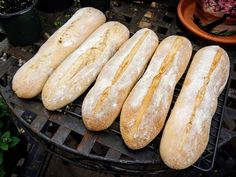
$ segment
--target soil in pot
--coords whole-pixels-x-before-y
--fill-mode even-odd
[[[5,14],[14,13],[22,10],[25,9],[33,4],[33,0],[0,0],[0,12],[1,14]]]

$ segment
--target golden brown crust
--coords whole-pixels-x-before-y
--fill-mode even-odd
[[[70,20],[54,33],[41,47],[34,57],[32,58],[19,69],[13,78],[12,87],[18,97],[25,98],[31,98],[39,94],[48,78],[61,62],[71,53],[82,44],[83,41],[97,28],[104,23],[106,19],[104,14],[98,10],[93,8],[87,7],[79,10],[72,16]]]
[[[131,92],[124,104],[121,113],[120,128],[122,136],[127,146],[132,149],[138,149],[142,148],[152,141],[159,133],[164,125],[165,119],[169,109],[173,94],[174,88],[176,84],[182,75],[187,65],[191,55],[192,49],[191,44],[186,38],[178,36],[170,36],[162,41],[155,53],[146,71],[143,76],[136,85]]]
[[[101,26],[77,49],[63,61],[61,65],[57,68],[47,81],[42,91],[42,100],[44,105],[47,109],[52,110],[58,109],[72,102],[82,94],[96,78],[102,68],[115,52],[129,37],[129,30],[125,26],[118,22],[107,22]]]
[[[113,79],[112,78],[112,82],[111,86],[106,88],[98,98],[96,105],[93,110],[95,115],[98,112],[102,105],[104,100],[106,99],[111,89],[112,85],[114,85],[122,75],[127,68],[130,63],[139,49],[140,49],[140,47],[143,43],[148,34],[148,32],[145,32],[142,36],[137,42],[130,52],[119,67]]]
[[[134,133],[133,133],[128,136],[133,136],[135,132],[136,132],[142,120],[141,120],[147,109],[151,103],[152,98],[154,93],[158,86],[161,80],[161,77],[163,77],[163,75],[173,64],[173,62],[175,58],[175,56],[178,50],[181,46],[181,43],[183,39],[179,37],[177,37],[174,42],[172,48],[172,49],[168,54],[163,61],[160,68],[155,76],[152,80],[152,82],[149,88],[148,89],[147,93],[144,98],[139,110],[138,111],[135,116],[135,122],[133,127],[132,130]]]
[[[183,169],[188,167],[196,162],[205,149],[208,142],[211,120],[216,110],[217,104],[217,98],[225,86],[229,73],[229,59],[225,51],[221,48],[217,46],[210,46],[203,48],[196,53],[186,77],[183,87],[167,122],[161,139],[160,150],[161,156],[166,165],[167,165],[171,168],[178,169]]]
[[[142,73],[147,64],[156,48],[158,44],[158,39],[155,33],[148,29],[142,29],[133,35],[119,50],[113,57],[105,66],[100,73],[96,82],[94,86],[90,91],[84,100],[82,108],[82,115],[85,126],[89,129],[95,131],[100,131],[105,129],[109,127],[113,122],[118,115],[125,100],[128,94]]]

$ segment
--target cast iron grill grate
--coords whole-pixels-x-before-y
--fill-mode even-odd
[[[50,112],[45,109],[42,104],[39,97],[33,99],[27,100],[17,98],[11,89],[11,79],[18,67],[17,59],[10,58],[0,66],[0,85],[1,93],[12,111],[16,116],[15,121],[21,125],[38,141],[46,147],[49,151],[74,164],[77,164],[93,170],[100,170],[114,173],[143,175],[154,174],[158,174],[172,171],[164,165],[160,158],[159,151],[160,135],[144,149],[136,151],[129,150],[122,141],[119,129],[119,119],[116,120],[109,129],[97,133],[86,130],[81,119],[81,104],[86,93],[71,104],[56,112]],[[173,5],[168,5],[168,0],[165,1],[165,5],[162,0],[148,5],[130,4],[120,1],[119,6],[112,5],[112,8],[108,15],[109,20],[117,20],[127,25],[132,33],[143,27],[150,27],[156,32],[161,39],[173,34],[183,35],[189,38],[192,42],[194,51],[193,54],[200,48],[206,45],[193,38],[187,32],[182,31],[177,19],[173,1],[169,1]],[[205,152],[202,155],[194,167],[204,171],[210,170],[213,166],[219,137],[220,129],[224,111],[225,104],[228,93],[228,87],[223,91],[218,100],[217,110],[213,118],[212,122],[209,142]],[[180,91],[184,80],[185,73],[176,86],[172,103],[172,108]]]

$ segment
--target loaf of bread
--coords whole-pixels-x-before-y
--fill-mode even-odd
[[[217,99],[225,86],[228,79],[230,66],[227,54],[223,49],[218,46],[208,46],[199,50],[194,57],[180,93],[165,127],[161,140],[160,148],[160,152],[162,159],[167,166],[174,169],[183,169],[188,167],[195,163],[204,151],[208,143],[211,121],[217,107]]]
[[[130,91],[139,78],[143,72],[147,64],[151,58],[158,44],[158,38],[155,33],[151,30],[146,28],[147,29],[142,29],[137,32],[125,43],[122,46],[118,51],[104,67],[98,77],[95,84],[84,99],[82,107],[82,113],[83,121],[85,125],[89,130],[98,131],[103,130],[109,127],[113,122],[119,114],[123,104]]]
[[[72,102],[84,92],[95,80],[102,68],[106,63],[114,54],[119,48],[129,37],[129,30],[125,26],[118,22],[107,22],[101,26],[77,49],[62,62],[62,63],[49,78],[44,87],[42,93],[42,100],[45,107],[50,110],[54,110],[62,107]]]
[[[84,40],[94,31],[101,25],[105,22],[106,19],[104,14],[100,11],[96,9],[88,7],[89,8],[83,8],[79,10],[58,30],[44,43],[34,57],[32,58],[19,69],[13,78],[12,87],[18,97],[25,98],[31,98],[39,94],[48,78],[51,74],[62,61],[72,52],[79,47]]]
[[[127,146],[132,149],[138,149],[142,148],[151,142],[159,133],[163,127],[166,117],[170,107],[175,86],[185,70],[190,59],[192,51],[192,47],[190,41],[184,37],[176,36],[170,36],[163,40],[158,47],[145,73],[132,90],[124,104],[121,112],[120,127],[121,134]]]

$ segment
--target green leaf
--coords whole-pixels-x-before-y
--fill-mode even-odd
[[[9,143],[12,141],[10,137],[10,133],[11,132],[7,131],[1,136],[0,141],[0,148],[3,150],[7,151],[9,148]]]
[[[13,147],[17,145],[20,141],[20,139],[14,136],[12,138],[11,136],[11,141],[12,139],[10,146],[11,147]]]
[[[48,19],[48,18],[49,17],[40,15],[40,20],[42,23],[46,23]]]
[[[0,150],[0,166],[2,163],[4,158],[4,154],[2,150]]]
[[[9,144],[0,142],[0,149],[5,150],[3,151],[7,151],[9,148]]]
[[[6,117],[10,116],[10,112],[7,105],[6,104],[2,97],[0,97],[0,118],[5,117]]]
[[[61,23],[60,19],[56,19],[53,24],[54,26],[58,28],[62,26],[62,21]]]
[[[236,34],[236,31],[234,30],[230,30],[232,31],[227,31],[221,34],[221,35],[230,36]]]
[[[223,30],[225,31],[211,31],[210,33],[215,35],[219,35],[223,32],[223,33],[227,31],[228,30]]]
[[[9,139],[10,137],[10,131],[6,131],[1,137],[3,139]]]
[[[224,31],[214,32],[210,32],[213,34],[221,36],[230,36],[236,34],[236,30],[230,30],[232,31],[226,30],[222,30]]]

